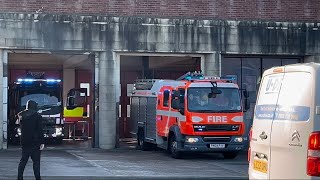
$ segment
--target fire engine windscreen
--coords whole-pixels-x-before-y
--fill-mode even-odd
[[[212,91],[210,87],[189,87],[188,90],[187,94],[188,98],[188,110],[191,112],[237,112],[241,111],[241,104],[239,90],[236,88],[219,88],[217,89],[221,90],[221,94],[212,94]]]
[[[49,115],[56,114],[60,113],[61,109],[61,101],[58,92],[46,91],[36,91],[38,92],[32,91],[23,91],[20,96],[21,98],[20,106],[21,110],[25,109],[26,103],[28,100],[32,100],[36,102],[38,105],[38,112],[43,115]]]

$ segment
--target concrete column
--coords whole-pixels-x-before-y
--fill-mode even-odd
[[[117,121],[116,112],[116,105],[119,100],[119,93],[117,87],[119,87],[120,81],[119,67],[119,63],[117,63],[116,58],[112,52],[100,52],[99,55],[99,147],[103,149],[111,149],[115,148],[116,140],[116,119]]]
[[[311,62],[320,63],[320,55],[316,55],[312,56],[307,56],[304,58],[304,62],[306,63]]]
[[[218,53],[213,53],[211,54],[206,54],[204,57],[204,59],[201,59],[201,68],[204,73],[204,75],[209,76],[220,76],[221,74],[221,55]]]
[[[8,58],[8,54],[7,50],[0,50],[0,77],[3,77],[1,78],[0,79],[0,95],[0,102],[2,102],[2,106],[0,106],[0,149],[7,149],[7,124],[8,116],[7,118],[8,102]]]
[[[94,57],[95,58],[94,62],[95,62],[95,72],[94,81],[95,85],[94,92],[95,90],[94,97],[95,102],[94,115],[94,147],[97,148],[99,147],[99,53],[96,53]]]
[[[75,69],[63,69],[63,102],[65,103],[67,99],[65,98],[67,98],[67,94],[70,89],[75,88]]]

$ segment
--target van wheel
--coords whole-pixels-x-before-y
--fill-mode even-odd
[[[225,152],[227,153],[223,153],[223,155],[225,159],[235,159],[237,157],[238,153],[239,152]]]
[[[177,143],[175,135],[172,135],[170,139],[169,145],[169,149],[171,154],[171,158],[172,157],[176,159],[180,159],[182,156],[182,151],[181,153],[178,149],[178,141]]]
[[[146,151],[149,149],[149,145],[146,141],[145,143],[145,139],[144,135],[143,130],[139,130],[138,134],[137,145],[138,149],[143,150],[141,151]]]

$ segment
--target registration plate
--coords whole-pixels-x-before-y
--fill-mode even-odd
[[[225,148],[225,144],[210,144],[210,148]]]
[[[267,162],[262,160],[254,160],[253,163],[253,169],[260,172],[265,173],[267,173],[268,169],[267,164]]]

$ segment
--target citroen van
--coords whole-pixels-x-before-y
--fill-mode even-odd
[[[278,67],[274,67],[265,71],[262,78],[255,108],[253,123],[250,134],[250,147],[248,152],[249,166],[249,179],[320,179],[320,64],[314,63],[303,63]]]

